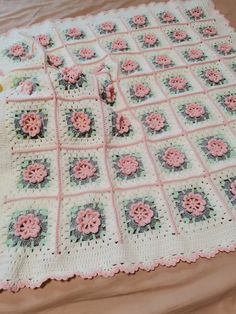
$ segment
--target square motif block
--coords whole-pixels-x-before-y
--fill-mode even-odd
[[[192,43],[196,43],[200,41],[199,37],[198,36],[193,30],[190,26],[186,25],[172,25],[174,26],[169,26],[162,29],[168,38],[169,41],[171,45],[175,46],[191,44]]]
[[[29,100],[35,98],[43,99],[47,97],[53,97],[53,91],[51,87],[50,82],[48,77],[42,69],[35,70],[20,70],[12,72],[9,75],[6,79],[7,80],[5,84],[7,90],[6,91],[7,95],[6,95],[9,100]]]
[[[68,46],[68,49],[74,58],[75,62],[79,64],[87,64],[97,62],[99,61],[106,56],[106,51],[100,47],[100,45],[95,41],[91,42],[81,43],[77,44]]]
[[[99,149],[95,149],[79,151],[73,150],[68,151],[63,149],[61,153],[62,159],[62,168],[63,186],[63,190],[67,193],[78,193],[86,191],[106,189],[109,188],[109,181],[107,177],[107,173],[106,169],[104,152],[103,147]]]
[[[172,106],[176,113],[180,121],[183,128],[187,131],[192,131],[204,127],[221,123],[223,123],[223,119],[216,109],[210,98],[203,94],[195,94],[177,99],[171,100]]]
[[[218,58],[217,54],[211,51],[205,43],[201,43],[201,44],[194,45],[182,47],[178,47],[177,50],[183,58],[187,64],[195,64],[203,62],[215,60],[216,60],[217,62]]]
[[[36,101],[32,102],[28,101],[27,102],[9,103],[7,113],[6,122],[6,126],[8,133],[9,139],[11,143],[13,149],[23,149],[38,148],[44,145],[51,145],[55,144],[56,135],[55,134],[55,124],[54,109],[54,105],[53,101]]]
[[[153,140],[159,140],[167,138],[181,134],[181,130],[177,122],[172,113],[171,109],[168,104],[163,102],[163,103],[146,106],[139,108],[135,111],[135,114],[142,124],[145,132],[148,139]]]
[[[80,101],[72,102],[63,102],[65,101],[59,103],[59,121],[61,141],[62,145],[66,145],[73,146],[76,148],[83,147],[87,147],[99,145],[103,144],[104,140],[103,135],[103,130],[100,125],[103,125],[103,118],[99,101],[94,99],[85,99]],[[108,116],[106,119],[108,120]]]
[[[212,12],[209,12],[211,8],[209,6],[207,2],[205,1],[200,0],[197,4],[193,2],[187,2],[183,3],[183,5],[180,9],[187,19],[188,19],[192,22],[200,21],[206,19],[212,18]]]
[[[185,69],[170,69],[170,70],[160,73],[157,74],[157,79],[163,88],[163,92],[165,92],[167,98],[168,97],[178,97],[181,95],[189,94],[201,91],[202,89],[200,85],[196,80],[190,71],[191,70]]]
[[[214,38],[218,38],[216,37],[221,36],[227,35],[230,31],[229,27],[223,23],[222,22],[220,19],[215,19],[211,20],[205,21],[200,21],[193,24],[192,25],[192,26],[202,39],[206,40]]]
[[[14,258],[20,254],[25,254],[25,262],[26,266],[29,261],[33,262],[34,258],[38,258],[39,254],[43,257],[46,254],[53,253],[55,249],[55,243],[56,239],[55,235],[56,229],[56,224],[57,202],[52,200],[26,200],[8,203],[4,205],[5,209],[1,219],[0,228],[2,236],[0,242],[0,252],[8,257],[8,260],[10,264],[14,262]],[[22,272],[24,270],[23,266]]]
[[[219,57],[224,57],[222,58],[228,57],[232,57],[236,56],[236,40],[235,35],[231,35],[233,36],[228,36],[223,38],[215,39],[211,40],[208,42],[211,47],[216,53]]]
[[[114,34],[116,35],[107,36],[103,38],[100,39],[100,42],[103,48],[109,53],[121,53],[134,52],[138,52],[138,50],[135,42],[131,35],[125,34]]]
[[[127,32],[126,26],[122,23],[121,19],[116,16],[116,15],[109,12],[108,14],[104,14],[104,13],[94,16],[90,19],[89,20],[89,24],[93,29],[94,32],[99,36],[108,36],[117,33],[123,32]]]
[[[79,251],[84,252],[83,255],[86,261],[86,248],[89,248],[92,244],[95,255],[102,251],[112,241],[117,241],[117,226],[115,223],[115,210],[110,193],[88,193],[77,197],[65,199],[62,206],[61,217],[61,223],[60,228],[62,251],[69,250],[73,248],[73,252],[77,253]]]
[[[235,143],[235,138],[229,128],[224,126],[214,128],[210,128],[200,131],[195,132],[190,136],[200,155],[205,165],[211,170],[218,170],[222,168],[227,166],[234,165],[236,160]]]
[[[225,63],[229,68],[231,70],[235,73],[236,73],[236,58],[231,58],[233,59],[225,60]]]
[[[204,86],[210,89],[211,88],[215,88],[224,85],[235,83],[235,78],[225,65],[220,62],[213,62],[215,63],[204,64],[206,65],[201,65],[193,67],[193,70],[203,85]]]
[[[153,28],[155,29],[146,29],[138,31],[133,32],[132,35],[136,42],[139,48],[140,49],[144,50],[157,49],[165,48],[169,46],[168,40],[166,38],[162,31],[158,28]]]
[[[131,241],[134,237],[138,240],[144,238],[161,238],[171,234],[173,232],[171,224],[169,220],[167,205],[159,188],[155,187],[149,187],[147,188],[138,189],[133,190],[120,192],[120,191],[115,194],[117,204],[121,218],[122,223],[122,227],[126,241]]]
[[[190,144],[185,137],[181,136],[177,137],[163,141],[158,141],[154,144],[149,144],[150,146],[157,165],[159,169],[160,176],[162,181],[167,181],[183,179],[193,176],[196,176],[202,174],[204,169],[202,167],[194,153]]]
[[[129,29],[132,30],[136,30],[145,28],[149,27],[153,27],[157,26],[156,20],[154,18],[145,6],[142,7],[136,8],[135,8],[131,11],[125,11],[123,12],[121,17],[124,22]]]
[[[67,44],[72,44],[80,42],[87,41],[95,39],[95,37],[93,33],[89,28],[85,21],[83,20],[79,17],[73,19],[59,20],[56,21],[56,27],[61,38],[61,40]]]
[[[153,76],[149,75],[151,76],[142,76],[133,78],[129,78],[121,80],[120,85],[122,91],[128,105],[129,106],[131,106],[136,107],[140,105],[152,103],[156,101],[161,101],[165,99],[165,97],[161,91],[161,89],[157,85]]]
[[[110,170],[112,173],[114,184],[113,186],[125,188],[123,187],[137,186],[145,184],[150,184],[156,182],[155,172],[151,161],[145,149],[144,145],[138,143],[137,145],[126,147],[109,149],[108,156],[109,154],[109,162]]]
[[[187,21],[185,19],[178,8],[173,8],[173,4],[167,4],[169,3],[162,4],[164,3],[158,3],[158,5],[156,4],[152,4],[150,5],[150,9],[154,14],[158,21],[158,24],[162,26],[164,26],[174,24],[183,23]]]
[[[58,187],[57,184],[58,178],[57,159],[56,150],[51,152],[31,153],[18,154],[14,154],[12,158],[13,165],[11,178],[12,186],[11,191],[8,197],[32,196],[53,195],[57,195],[57,191]]]
[[[73,61],[71,57],[65,48],[60,48],[52,52],[47,53],[47,65],[53,67],[54,69],[58,68],[56,69],[63,70],[61,69],[65,67],[69,67],[73,66]]]
[[[154,51],[145,53],[144,55],[152,66],[155,72],[156,71],[166,70],[166,69],[180,66],[184,65],[184,63],[178,55],[173,49],[164,49],[162,50]]]
[[[233,86],[233,87],[218,89],[216,91],[212,91],[210,94],[213,99],[215,103],[224,114],[225,115],[227,119],[232,120],[236,118],[236,86]]]
[[[164,188],[167,194],[173,215],[174,213],[175,220],[178,230],[182,233],[192,234],[192,232],[202,231],[206,232],[214,226],[217,226],[223,223],[228,223],[231,219],[228,214],[218,195],[218,193],[213,186],[209,179],[206,178],[202,179],[191,179],[177,184],[175,183],[165,185]]]

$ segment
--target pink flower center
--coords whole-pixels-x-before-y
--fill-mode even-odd
[[[90,59],[94,57],[95,55],[95,54],[94,50],[93,50],[89,48],[82,48],[79,52],[80,56],[85,59]]]
[[[37,38],[40,44],[45,47],[49,45],[50,41],[50,40],[49,36],[42,34],[41,34],[37,36]]]
[[[121,173],[127,176],[134,174],[138,169],[139,168],[139,164],[136,158],[131,156],[124,156],[120,158],[118,162],[118,166],[120,169]]]
[[[164,55],[158,55],[160,56],[156,56],[155,59],[155,63],[157,63],[159,65],[163,66],[167,66],[171,64],[171,60],[168,56]]]
[[[84,160],[77,161],[73,169],[73,173],[75,178],[79,180],[82,180],[87,179],[91,177],[93,177],[97,170],[95,166],[88,160],[84,159]]]
[[[188,55],[190,59],[194,60],[197,59],[201,59],[203,56],[203,51],[199,49],[192,49],[188,51]]]
[[[145,25],[146,21],[146,17],[142,15],[137,15],[133,17],[132,20],[135,25],[141,26]]]
[[[166,163],[168,166],[177,168],[184,164],[185,160],[185,155],[177,149],[172,147],[169,147],[164,153],[162,158]]]
[[[100,28],[104,31],[108,32],[112,32],[114,29],[115,25],[111,22],[104,22],[100,24]]]
[[[148,45],[152,45],[151,46],[155,44],[156,44],[157,40],[157,37],[155,35],[151,34],[146,34],[144,37],[144,43]]]
[[[225,43],[221,44],[220,44],[217,49],[219,50],[217,51],[223,52],[221,53],[227,54],[231,52],[232,48],[233,47],[229,44]]]
[[[127,59],[129,60],[126,60],[123,62],[121,68],[122,66],[123,71],[128,72],[130,72],[135,70],[139,67],[138,66],[137,62]]]
[[[227,96],[224,101],[225,104],[227,108],[233,111],[236,111],[236,95],[232,96]]]
[[[211,27],[207,27],[203,29],[203,34],[207,36],[213,36],[217,34],[217,32],[215,28]]]
[[[194,216],[200,216],[204,212],[206,205],[207,204],[205,200],[200,194],[196,194],[196,193],[191,192],[189,193],[183,197],[182,205],[183,207],[186,211]]]
[[[128,48],[128,46],[127,42],[121,39],[117,39],[113,41],[112,44],[112,50],[124,50]]]
[[[67,35],[72,38],[78,38],[80,37],[82,33],[81,32],[78,28],[74,27],[70,28],[67,30]]]
[[[187,33],[186,32],[181,30],[176,30],[178,31],[175,31],[173,35],[175,39],[179,41],[183,40],[187,37]]]
[[[158,131],[165,127],[165,119],[161,114],[157,113],[151,113],[146,117],[145,121],[149,128],[155,131]]]
[[[200,19],[198,18],[202,17],[203,13],[203,10],[201,8],[197,7],[195,8],[193,8],[190,12],[191,16],[196,19]]]
[[[40,221],[38,217],[32,214],[29,214],[25,215],[19,216],[14,226],[14,233],[15,235],[23,240],[27,240],[31,238],[35,238],[38,236],[41,229],[40,225]]]
[[[210,81],[217,84],[218,83],[223,79],[221,72],[217,70],[213,70],[209,69],[210,70],[207,70],[205,74],[209,81]]]
[[[106,100],[107,102],[112,104],[116,99],[116,95],[114,85],[112,84],[110,84],[106,86],[105,89]]]
[[[228,146],[223,140],[219,139],[216,139],[212,138],[214,139],[210,139],[207,144],[207,148],[211,155],[215,157],[220,157],[224,155],[228,152]]]
[[[150,88],[142,84],[137,84],[136,86],[135,84],[134,90],[135,96],[139,98],[143,98],[149,94],[150,92]]]
[[[127,117],[126,117],[121,114],[117,114],[116,121],[116,130],[117,130],[119,134],[124,134],[129,132],[130,128],[130,123]]]
[[[153,211],[149,205],[142,202],[138,202],[134,204],[132,204],[130,212],[130,215],[137,224],[142,227],[150,223],[152,218],[154,215]]]
[[[25,94],[30,95],[33,93],[33,84],[31,80],[29,79],[28,79],[24,81],[19,84],[21,88],[21,90],[20,88],[21,93]]]
[[[230,187],[230,191],[234,196],[236,199],[236,178],[232,183],[231,181]]]
[[[54,55],[48,55],[48,58],[50,65],[57,67],[63,64],[63,60],[58,56]]]
[[[68,83],[75,84],[80,78],[82,73],[81,70],[79,66],[73,66],[71,67],[67,67],[63,68],[61,72],[64,80],[70,82]]]
[[[171,77],[168,82],[169,86],[174,89],[177,90],[182,90],[186,87],[187,83],[187,80],[185,78],[179,77]]]
[[[47,176],[48,174],[48,172],[46,168],[43,164],[37,163],[33,163],[35,164],[31,164],[26,168],[24,169],[22,174],[23,176],[24,181],[34,184],[42,183]]]
[[[189,117],[193,118],[197,118],[201,117],[205,114],[205,110],[204,107],[196,103],[189,103],[191,104],[187,104],[185,108],[185,112]]]
[[[84,234],[88,234],[93,233],[93,234],[97,233],[101,224],[100,216],[99,212],[92,209],[92,208],[88,208],[80,212],[79,210],[79,212],[76,218],[76,222],[78,231]]]
[[[20,57],[26,54],[26,52],[22,45],[18,44],[14,44],[14,45],[10,47],[10,54],[14,56],[15,57]]]
[[[40,115],[37,114],[32,112],[30,113],[24,114],[22,115],[20,120],[19,123],[24,133],[29,135],[30,137],[34,137],[40,133],[42,125],[42,120],[40,116]]]
[[[173,14],[169,12],[164,12],[161,17],[163,21],[168,22],[172,22],[175,18]]]
[[[91,126],[91,120],[87,114],[82,111],[78,111],[80,112],[73,112],[72,116],[71,117],[71,121],[75,129],[82,133],[86,133],[86,132],[90,131]]]

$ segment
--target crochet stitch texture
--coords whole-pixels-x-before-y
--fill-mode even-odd
[[[212,257],[220,251],[233,251],[236,246],[236,154],[235,150],[236,120],[236,34],[222,15],[215,10],[210,0],[172,1],[166,3],[156,3],[101,13],[97,15],[45,22],[27,28],[15,29],[1,36],[0,61],[2,92],[0,96],[0,168],[1,172],[0,195],[0,288],[16,291],[24,287],[38,287],[49,278],[64,280],[76,275],[89,279],[97,275],[111,276],[120,271],[133,273],[139,269],[152,270],[158,265],[173,266],[180,261],[194,262],[200,257]]]

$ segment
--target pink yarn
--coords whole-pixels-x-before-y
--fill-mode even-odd
[[[150,88],[146,86],[145,85],[140,83],[141,84],[136,84],[134,87],[134,92],[136,97],[140,98],[144,98],[146,96],[150,93]]]
[[[234,196],[236,199],[236,179],[232,182],[231,182],[230,186],[230,190],[231,192]]]
[[[138,26],[142,26],[145,25],[146,21],[146,17],[142,15],[137,15],[133,17],[132,20],[133,23]]]
[[[181,166],[185,161],[185,156],[182,152],[175,148],[171,147],[169,147],[164,153],[162,157],[165,162],[166,162],[168,166],[172,167],[176,167],[177,168]]]
[[[224,101],[224,103],[228,109],[233,110],[231,111],[236,111],[236,95],[232,96],[227,96]]]
[[[26,54],[26,52],[23,46],[19,44],[15,44],[11,46],[9,50],[10,54],[14,56],[15,57],[20,57]]]
[[[14,233],[15,235],[23,240],[27,240],[31,238],[35,238],[38,236],[41,229],[40,225],[40,221],[38,217],[32,214],[29,214],[25,215],[19,216],[14,226]]]
[[[136,158],[132,156],[124,156],[120,158],[118,162],[118,166],[123,174],[128,176],[133,174],[138,170],[139,166],[139,164]]]
[[[175,77],[171,77],[168,82],[169,86],[174,89],[177,90],[181,90],[185,88],[187,84],[187,80],[186,79],[179,76]]]
[[[21,90],[20,88],[21,93],[25,94],[30,95],[33,93],[33,84],[31,80],[29,79],[28,79],[24,81],[19,84],[21,88]]]
[[[228,152],[228,146],[223,140],[219,139],[216,139],[212,138],[214,139],[210,139],[207,144],[207,148],[211,155],[215,157],[220,157],[224,155]]]
[[[34,163],[27,166],[28,167],[24,169],[22,174],[23,176],[24,181],[35,184],[36,183],[40,183],[44,181],[48,174],[48,172],[46,168],[43,164],[38,163]]]
[[[202,17],[203,15],[203,10],[201,8],[197,7],[195,8],[194,8],[191,10],[190,11],[191,16],[196,19],[198,19]]]
[[[173,14],[169,12],[165,12],[161,15],[161,19],[166,22],[168,22],[166,23],[170,22],[174,21],[175,18]]]
[[[84,160],[77,161],[74,167],[73,168],[73,173],[75,178],[81,180],[87,179],[88,178],[93,177],[97,170],[95,166],[88,160],[84,159]]]
[[[86,210],[80,211],[79,212],[76,218],[76,222],[78,231],[84,234],[88,234],[93,233],[93,234],[97,233],[101,224],[100,216],[99,212],[96,211],[91,208],[87,208]]]
[[[179,41],[186,39],[187,35],[188,34],[184,31],[182,30],[178,30],[174,32],[173,35],[174,38]]]
[[[231,45],[226,43],[223,43],[219,45],[217,49],[219,51],[225,54],[227,54],[231,52],[232,48],[232,47]]]
[[[148,204],[146,204],[142,202],[138,202],[134,204],[132,204],[130,212],[130,215],[137,224],[141,227],[142,227],[150,223],[152,218],[154,215],[153,211]]]
[[[155,131],[158,131],[162,129],[165,125],[165,119],[161,114],[157,113],[151,113],[146,117],[145,121],[149,128]]]
[[[157,37],[155,35],[151,34],[146,34],[144,37],[144,43],[148,45],[152,45],[151,46],[155,44],[157,41]]]
[[[196,193],[191,192],[189,193],[183,197],[182,205],[183,207],[186,211],[194,216],[200,216],[204,212],[206,204],[207,204],[205,200],[200,194],[196,194]]]
[[[155,57],[155,63],[161,66],[169,66],[171,64],[171,60],[168,56],[164,55],[159,55]]]
[[[82,73],[80,67],[76,65],[71,67],[66,67],[62,69],[61,74],[62,72],[63,78],[64,80],[70,82],[68,83],[74,84],[79,80]]]
[[[44,34],[41,34],[36,37],[41,45],[45,47],[49,45],[50,41],[50,40],[49,36],[48,36]]]
[[[71,121],[75,129],[82,133],[88,132],[90,129],[91,120],[87,114],[82,111],[78,111],[80,112],[73,112],[71,117]]]
[[[217,34],[217,30],[213,27],[209,27],[211,26],[204,28],[203,30],[203,34],[207,36],[213,36]]]
[[[79,54],[82,58],[87,59],[92,59],[90,58],[94,57],[95,53],[94,50],[93,50],[89,48],[82,48],[79,52]]]
[[[71,37],[72,38],[79,38],[81,35],[82,34],[80,30],[76,27],[71,27],[73,28],[69,28],[67,31],[67,36]]]
[[[104,22],[100,24],[100,28],[104,31],[108,32],[112,32],[114,29],[115,25],[111,22]]]
[[[211,69],[210,69],[205,72],[205,76],[212,82],[217,83],[219,83],[222,79],[223,78],[221,72],[217,70]]]
[[[129,132],[130,128],[130,123],[127,117],[123,116],[123,115],[118,113],[116,119],[116,130],[117,130],[119,134],[124,134]]]
[[[31,137],[33,137],[40,133],[42,125],[42,120],[39,114],[37,114],[33,112],[29,113],[27,113],[22,115],[20,120],[19,123],[21,127],[23,132]]]
[[[200,59],[203,57],[203,51],[199,49],[190,49],[188,52],[188,56],[191,60],[195,60]]]
[[[108,103],[112,103],[116,100],[116,96],[115,89],[113,84],[110,84],[105,87],[106,100]]]
[[[204,107],[196,103],[191,103],[187,105],[186,105],[185,109],[185,113],[190,117],[193,118],[197,118],[201,117],[205,114],[205,110]]]
[[[59,56],[55,55],[48,55],[49,63],[54,66],[57,67],[63,64],[63,61]]]
[[[123,62],[121,68],[122,66],[123,71],[128,72],[136,70],[138,67],[138,66],[137,62],[136,62],[132,60],[128,59]]]
[[[122,39],[117,39],[113,41],[112,44],[112,50],[122,50],[120,51],[127,49],[128,47],[128,45],[126,41]]]

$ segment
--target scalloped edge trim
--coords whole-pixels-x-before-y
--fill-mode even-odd
[[[32,289],[39,288],[44,283],[49,280],[66,281],[74,277],[79,277],[83,279],[92,279],[96,277],[100,276],[104,278],[112,277],[118,273],[133,274],[140,270],[144,270],[149,272],[155,270],[159,266],[171,267],[175,267],[178,263],[183,262],[191,264],[197,262],[198,259],[203,258],[210,259],[214,257],[218,254],[223,252],[228,253],[236,251],[236,241],[232,246],[228,247],[219,247],[210,253],[203,253],[199,252],[194,254],[190,257],[181,256],[175,257],[172,261],[168,262],[162,260],[158,260],[151,263],[147,266],[142,263],[136,263],[135,265],[126,267],[127,266],[118,266],[114,267],[109,271],[102,271],[94,272],[89,275],[84,275],[79,272],[70,273],[63,275],[47,276],[42,279],[37,283],[34,284],[28,281],[22,281],[17,284],[4,283],[0,284],[0,290],[7,290],[13,292],[17,292],[24,288],[28,288]]]

